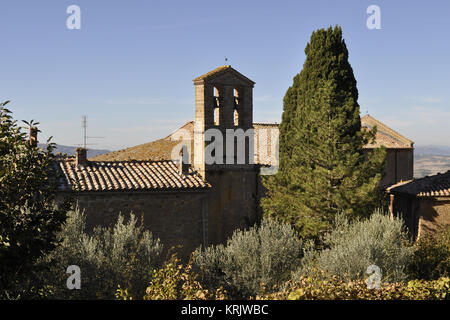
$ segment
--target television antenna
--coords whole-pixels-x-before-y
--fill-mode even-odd
[[[85,115],[83,115],[82,118],[83,140],[83,144],[78,144],[79,146],[83,146],[84,149],[86,149],[88,145],[96,145],[96,143],[87,143],[88,139],[102,139],[106,137],[101,137],[87,136],[87,125],[88,117]]]

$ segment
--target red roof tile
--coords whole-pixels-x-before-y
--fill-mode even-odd
[[[194,189],[199,190],[209,188],[210,184],[205,181],[195,172],[190,167],[188,175],[181,175],[176,163],[172,161],[118,161],[106,162],[90,161],[86,166],[77,166],[74,159],[59,161],[59,167],[63,174],[63,178],[60,184],[60,190],[74,190],[77,185],[80,191],[152,191]]]
[[[387,189],[387,193],[398,194],[405,194],[420,197],[450,197],[450,170],[445,173],[438,173],[437,175],[429,176],[422,178],[399,183],[392,186]]]

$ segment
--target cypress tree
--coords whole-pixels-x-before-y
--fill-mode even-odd
[[[313,32],[310,41],[305,48],[306,58],[301,72],[294,77],[293,84],[287,91],[284,100],[282,120],[280,127],[280,166],[277,175],[266,177],[263,181],[268,193],[261,203],[265,214],[291,223],[303,237],[314,237],[329,228],[336,214],[343,213],[350,217],[369,215],[380,202],[379,183],[381,179],[385,158],[385,148],[376,149],[367,158],[362,147],[375,138],[376,130],[361,130],[360,109],[358,103],[358,92],[352,68],[348,60],[348,51],[342,36],[341,27],[322,29]]]

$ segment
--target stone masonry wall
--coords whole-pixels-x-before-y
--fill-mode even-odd
[[[92,229],[94,225],[110,226],[115,223],[120,212],[126,217],[132,212],[139,218],[143,216],[145,228],[149,229],[153,235],[161,240],[166,250],[174,246],[181,244],[183,247],[177,251],[183,259],[188,258],[191,252],[201,245],[203,241],[202,218],[202,206],[206,193],[204,192],[186,192],[180,191],[171,193],[155,192],[128,192],[80,193],[77,198],[78,205],[86,214],[86,222],[88,229]]]
[[[207,172],[207,180],[211,183],[212,188],[209,194],[208,209],[208,244],[225,243],[227,239],[231,236],[236,229],[245,229],[261,219],[259,207],[259,178],[256,171],[248,170],[238,170],[234,171],[211,171]]]

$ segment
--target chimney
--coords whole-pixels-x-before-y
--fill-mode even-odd
[[[87,157],[87,149],[83,148],[77,148],[76,151],[76,165],[84,166],[87,165],[88,162]]]
[[[37,127],[31,126],[29,129],[29,145],[32,147],[36,147],[37,145],[37,135],[38,131]]]
[[[186,175],[189,173],[189,169],[190,163],[189,165],[190,160],[189,158],[189,154],[187,150],[187,146],[185,145],[183,145],[181,150],[180,151],[179,169],[179,173],[182,175]]]

